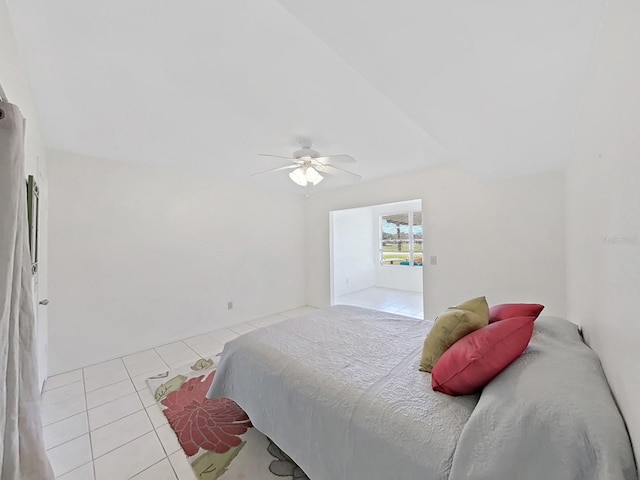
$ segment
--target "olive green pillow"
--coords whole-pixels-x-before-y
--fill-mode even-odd
[[[466,301],[454,307],[450,307],[437,317],[425,340],[419,370],[430,372],[445,351],[466,335],[487,325],[489,320],[489,306],[484,296]]]

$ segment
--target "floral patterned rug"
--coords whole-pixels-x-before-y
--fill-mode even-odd
[[[201,359],[193,365],[149,378],[147,384],[175,433],[195,473],[198,480],[309,480],[303,471],[267,437],[253,427],[246,413],[233,401],[225,398],[207,399],[206,394],[214,378],[217,364],[217,356],[215,360]]]

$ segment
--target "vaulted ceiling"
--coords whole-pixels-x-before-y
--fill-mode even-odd
[[[176,165],[237,180],[248,179],[250,174],[284,163],[256,155],[261,152],[287,155],[297,148],[299,138],[311,138],[321,154],[347,153],[358,158],[352,169],[368,180],[454,161],[485,177],[526,174],[562,167],[568,158],[588,69],[590,53],[604,9],[605,0],[510,0],[441,2],[409,0],[387,1],[373,0],[238,0],[232,1],[94,0],[7,0],[47,145],[53,148],[102,158],[162,165]],[[254,178],[258,183],[296,189],[283,172]],[[329,178],[317,187],[329,188],[346,183]]]

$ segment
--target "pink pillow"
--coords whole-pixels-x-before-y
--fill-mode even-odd
[[[460,339],[445,352],[438,361],[432,371],[432,386],[434,390],[450,395],[463,395],[475,393],[479,391],[504,369],[520,356],[527,347],[533,332],[534,317],[529,316],[517,317],[494,323],[473,332]]]
[[[515,303],[513,304],[503,304],[495,305],[490,308],[490,316],[489,323],[491,323],[515,317],[524,316],[530,316],[535,320],[544,308],[544,305],[536,304]]]

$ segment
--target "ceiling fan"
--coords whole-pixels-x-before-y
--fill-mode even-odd
[[[356,160],[350,155],[343,154],[327,156],[321,156],[319,152],[311,149],[312,143],[309,139],[300,141],[301,149],[295,151],[291,157],[266,154],[258,154],[261,156],[271,157],[288,160],[292,164],[253,174],[252,176],[269,173],[288,170],[292,170],[289,174],[290,179],[297,184],[304,187],[310,184],[315,186],[324,179],[323,174],[345,176],[350,176],[357,180],[361,179],[360,175],[335,166],[336,163],[355,163]]]

